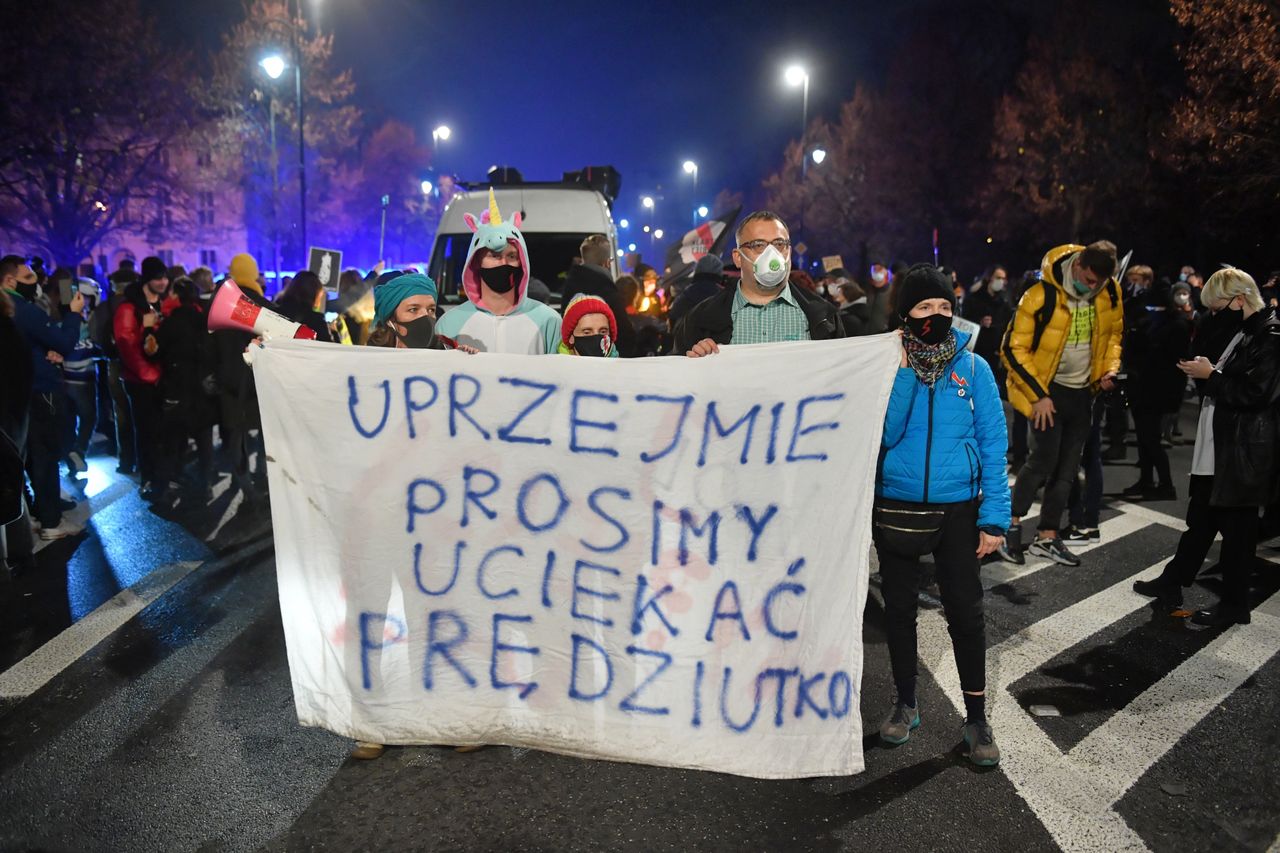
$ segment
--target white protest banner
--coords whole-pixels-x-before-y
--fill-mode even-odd
[[[859,707],[872,495],[884,412],[901,351],[895,336],[727,348],[714,357],[622,360],[351,347],[287,340],[269,341],[253,363],[267,446],[280,600],[299,721],[357,739],[388,744],[509,744],[575,755],[779,778],[851,774],[863,769]]]
[[[983,327],[979,324],[955,315],[952,320],[952,325],[957,331],[966,332],[969,336],[966,343],[966,348],[972,352],[975,350],[976,344],[979,334],[983,332]]]

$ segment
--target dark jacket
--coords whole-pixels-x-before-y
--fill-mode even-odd
[[[157,333],[158,350],[157,356],[164,367],[159,387],[165,407],[166,422],[187,431],[195,431],[212,425],[217,417],[214,378],[214,357],[205,315],[198,306],[180,306],[172,311]]]
[[[1000,357],[1000,348],[1008,326],[1013,316],[1013,308],[1004,291],[993,294],[984,286],[969,293],[963,304],[962,317],[980,325],[985,317],[991,317],[990,327],[983,327],[978,334],[974,350],[976,354],[989,364],[1000,385],[1004,384],[1005,370]]]
[[[1212,363],[1217,363],[1231,340],[1240,329],[1241,312],[1224,311],[1212,312],[1207,310],[1197,312],[1193,325],[1193,336],[1191,350],[1192,357],[1205,357]],[[1203,399],[1205,391],[1205,382],[1197,379],[1195,386]]]
[[[302,306],[294,302],[282,300],[273,305],[273,310],[290,320],[308,327],[315,333],[317,341],[333,343],[334,339],[326,322],[324,313],[315,310],[309,306]]]
[[[629,358],[636,356],[636,332],[625,309],[625,305],[617,286],[605,271],[593,265],[577,264],[570,268],[566,275],[561,296],[561,315],[567,309],[571,300],[581,293],[601,298],[611,309],[618,327],[617,348],[620,357]]]
[[[866,301],[860,301],[845,305],[838,310],[845,332],[845,337],[854,337],[869,334],[870,318],[870,304]]]
[[[699,341],[709,338],[722,346],[731,343],[733,331],[732,308],[737,288],[723,288],[720,293],[698,304],[689,312],[676,329],[672,353],[683,356]],[[793,285],[791,292],[808,320],[811,340],[825,340],[845,337],[844,327],[836,307],[824,298]]]
[[[1280,497],[1280,321],[1269,307],[1245,321],[1243,328],[1244,336],[1220,370],[1212,373],[1206,383],[1206,393],[1214,398],[1214,480],[1210,503],[1215,506],[1232,507],[1265,506]]]
[[[1126,314],[1126,325],[1133,329],[1127,336],[1124,357],[1127,374],[1126,392],[1132,407],[1163,414],[1176,413],[1181,406],[1187,378],[1177,366],[1179,361],[1188,357],[1191,338],[1191,322],[1184,312],[1172,303],[1168,288],[1157,287],[1149,293],[1134,298],[1127,303],[1126,311],[1133,310],[1135,317]]]
[[[862,288],[868,299],[868,321],[862,334],[878,334],[891,329],[894,325],[893,321],[897,319],[892,310],[892,285],[887,283],[884,287],[878,288],[868,279],[861,283]]]
[[[0,383],[0,430],[8,434],[15,444],[24,448],[27,418],[31,399],[33,380],[32,349],[22,335],[13,319],[0,315]]]
[[[718,274],[695,274],[674,301],[669,310],[667,319],[673,331],[684,318],[695,306],[716,295],[723,289],[721,284],[722,276]]]
[[[253,339],[252,333],[229,329],[213,331],[210,336],[213,349],[214,366],[220,397],[222,427],[229,430],[256,429],[260,427],[260,415],[252,371],[243,358],[244,351]],[[244,297],[263,307],[272,307],[263,297],[249,288],[241,288]]]
[[[52,350],[65,357],[70,354],[78,342],[80,325],[82,318],[78,313],[69,312],[59,321],[55,322],[42,310],[15,292],[10,291],[15,308],[14,323],[28,348],[32,370],[32,391],[46,394],[58,390],[62,385],[61,369],[47,360],[47,353]]]

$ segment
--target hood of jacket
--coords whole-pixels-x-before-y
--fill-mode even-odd
[[[1093,301],[1107,286],[1113,279],[1109,278],[1096,289],[1087,294],[1082,296],[1066,288],[1058,273],[1063,263],[1086,248],[1079,244],[1064,244],[1049,250],[1042,259],[1041,268],[1042,279],[1051,284],[1064,294],[1068,299],[1079,301]]]
[[[518,211],[507,222],[502,219],[492,188],[490,189],[488,210],[484,211],[478,221],[470,214],[464,214],[464,220],[473,233],[462,277],[463,289],[469,301],[482,310],[479,272],[480,250],[485,249],[495,252],[501,252],[509,245],[516,246],[522,268],[522,277],[516,289],[516,307],[525,300],[531,275],[526,243],[520,230],[521,215]]]

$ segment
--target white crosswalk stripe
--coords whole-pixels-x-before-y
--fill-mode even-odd
[[[1132,591],[1133,580],[1156,575],[1169,558],[1164,554],[1159,560],[1011,635],[988,650],[988,714],[1002,750],[1002,769],[1060,847],[1067,851],[1146,851],[1146,843],[1115,809],[1117,802],[1169,750],[1280,651],[1280,592],[1254,610],[1252,624],[1230,627],[1142,693],[1064,753],[1040,725],[1009,693],[1012,686],[1062,654],[1148,605],[1151,600]],[[959,679],[943,612],[935,608],[920,611],[918,627],[918,654],[960,716],[965,715]],[[1120,515],[1103,522],[1101,543],[1072,547],[1083,554],[1155,525],[1185,531],[1183,520],[1141,506],[1119,503]],[[984,587],[1029,580],[1051,563],[1036,561],[1021,567],[997,563],[983,568]]]

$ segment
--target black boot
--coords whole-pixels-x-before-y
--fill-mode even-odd
[[[1149,480],[1141,479],[1138,482],[1122,490],[1121,497],[1129,499],[1143,499],[1155,489],[1154,483]]]
[[[1152,580],[1139,580],[1134,582],[1133,587],[1134,591],[1142,595],[1155,598],[1159,604],[1171,607],[1180,607],[1183,602],[1183,594],[1181,585],[1174,579],[1166,578],[1162,575]]]
[[[1191,617],[1191,623],[1211,628],[1225,628],[1237,624],[1250,624],[1251,620],[1250,610],[1248,606],[1234,605],[1221,602],[1214,607],[1207,610],[1199,611]]]

